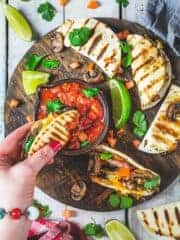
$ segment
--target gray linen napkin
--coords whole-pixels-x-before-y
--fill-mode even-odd
[[[146,8],[145,13],[142,19],[142,24],[149,28],[150,29],[158,35],[164,40],[168,42],[171,47],[178,56],[180,56],[180,0],[149,0]]]

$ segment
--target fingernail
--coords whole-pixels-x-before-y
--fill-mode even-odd
[[[53,150],[56,154],[62,147],[61,143],[57,141],[52,141],[49,145]]]

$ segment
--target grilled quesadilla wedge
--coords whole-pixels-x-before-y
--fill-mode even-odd
[[[118,192],[119,192],[123,195],[129,195],[133,197],[138,200],[144,197],[152,195],[154,192],[158,191],[160,183],[160,176],[154,172],[141,166],[141,165],[137,163],[131,158],[125,154],[121,152],[111,148],[105,145],[100,145],[96,148],[94,170],[90,175],[92,182],[96,183],[105,187],[113,189]]]
[[[68,130],[68,123],[72,122],[77,116],[78,112],[75,110],[72,110],[65,112],[57,116],[50,115],[49,114],[47,118],[37,121],[34,125],[31,130],[31,137],[34,137],[34,140],[28,152],[29,157],[30,156],[32,155],[44,146],[52,141],[57,141],[64,147],[65,145],[68,141],[70,137],[70,133]]]
[[[139,147],[139,150],[143,151],[148,153],[157,154],[165,152],[170,152],[176,149],[178,144],[178,141],[180,141],[180,87],[176,85],[173,84],[170,89],[168,94],[161,106],[159,110],[148,131],[144,137]]]
[[[103,23],[95,19],[80,19],[76,20],[68,20],[61,26],[56,30],[63,35],[64,39],[64,45],[67,47],[71,47],[83,55],[89,58],[93,61],[110,77],[112,77],[118,73],[121,61],[121,50],[119,46],[119,40],[115,33],[107,26]],[[82,46],[72,46],[69,39],[69,35],[72,30],[81,28],[82,27],[87,27],[92,30],[92,34],[87,43]]]
[[[141,223],[145,228],[147,231],[163,236],[169,237],[180,238],[180,200],[179,202],[171,203],[172,204],[163,205],[159,207],[142,210],[137,211],[137,215]]]
[[[132,54],[133,60],[131,65],[132,69],[133,78],[137,86],[142,111],[143,110],[148,109],[154,106],[162,99],[166,92],[171,82],[172,77],[172,73],[170,61],[166,55],[163,50],[158,49],[154,42],[148,38],[140,35],[135,34],[131,34],[127,36],[127,41],[132,47]]]

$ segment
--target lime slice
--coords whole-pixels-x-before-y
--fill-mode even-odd
[[[130,95],[128,91],[124,85],[120,80],[113,79],[109,81],[111,82],[110,83],[111,94],[113,109],[113,117],[115,125],[116,128],[118,129],[124,126],[127,122],[129,118],[131,112],[131,108],[132,102],[131,104],[131,99]]]
[[[33,94],[37,91],[36,90],[39,85],[47,83],[50,76],[50,74],[42,72],[36,71],[23,71],[22,76],[23,86],[26,94],[29,95]]]
[[[15,8],[10,5],[3,3],[3,5],[4,13],[8,21],[10,26],[18,36],[22,39],[26,41],[31,41],[32,37],[32,30],[30,25],[23,15]]]
[[[110,240],[135,240],[135,238],[131,232],[129,231],[127,227],[117,220],[112,220],[108,221],[105,225],[105,229],[107,233]]]

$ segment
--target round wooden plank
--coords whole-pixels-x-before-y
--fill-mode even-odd
[[[111,190],[104,188],[92,183],[88,177],[87,170],[89,156],[85,155],[76,157],[65,157],[60,154],[57,156],[54,164],[43,169],[38,177],[37,184],[43,191],[52,197],[62,202],[75,207],[89,210],[104,211],[112,210],[104,200],[108,195]],[[170,154],[150,155],[143,153],[139,151],[135,151],[131,143],[133,137],[131,132],[129,130],[126,137],[118,140],[118,149],[132,157],[138,162],[160,174],[162,178],[162,182],[160,191],[162,191],[174,181],[179,173],[180,159],[180,151],[179,146],[176,152]],[[5,107],[5,124],[6,134],[10,133],[10,132],[26,122],[26,115],[33,115],[35,98],[26,96],[22,87],[21,74],[24,68],[25,56],[24,56],[18,65],[11,79],[8,90]],[[59,58],[61,62],[61,67],[57,70],[53,70],[53,77],[51,80],[51,84],[57,80],[72,78],[77,78],[82,79],[84,68],[89,59],[79,55],[71,49],[67,49],[60,54],[55,56],[52,50],[51,43],[51,39],[54,33],[52,31],[35,44],[33,46],[26,55],[30,53],[36,53],[42,55],[47,55],[51,58]],[[137,24],[122,20],[109,19],[99,19],[110,25],[115,32],[126,29],[133,33],[144,34],[148,34],[153,38],[158,39],[151,32]],[[79,202],[73,201],[70,196],[70,191],[72,184],[81,179],[86,182],[88,186],[88,192],[84,199]],[[177,59],[170,49],[166,46],[166,51],[171,61],[175,78],[173,82],[179,85],[180,67],[180,60]],[[160,102],[156,107],[145,112],[150,125],[160,106]],[[81,68],[75,71],[69,68],[70,62],[78,60],[83,63]],[[12,98],[18,99],[21,104],[15,109],[11,110],[8,103]],[[135,89],[131,92],[133,99],[133,105],[134,111],[139,105]],[[109,93],[106,82],[102,88],[108,100],[110,109],[111,109],[111,102],[109,97]]]

